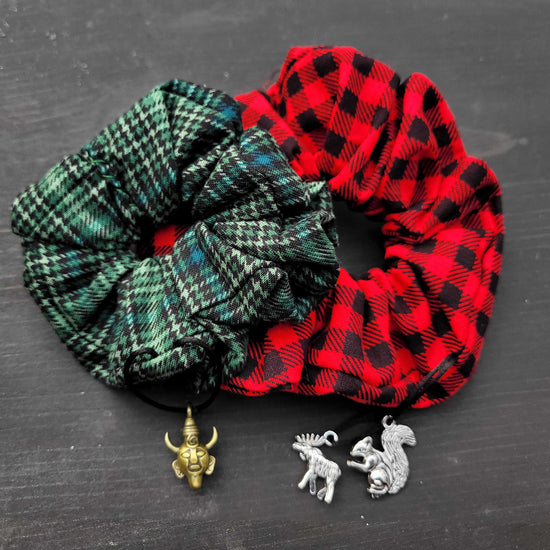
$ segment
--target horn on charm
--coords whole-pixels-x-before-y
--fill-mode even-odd
[[[218,439],[218,433],[216,427],[213,427],[213,432],[211,440],[204,446],[209,450],[215,445]]]
[[[171,443],[168,432],[167,433],[166,431],[164,440],[167,447],[169,449],[173,452],[176,453],[178,453],[179,449],[180,448],[175,446]]]
[[[178,447],[174,446],[170,440],[167,432],[165,435],[165,443],[168,448],[176,453],[177,457],[172,463],[172,468],[177,478],[187,478],[190,487],[195,490],[200,489],[202,485],[203,475],[208,475],[212,474],[217,460],[209,454],[209,449],[215,445],[218,439],[218,432],[214,426],[212,437],[208,444],[202,444],[199,439],[199,430],[192,416],[192,410],[189,405],[187,408],[187,415],[182,432],[183,438],[182,444]]]

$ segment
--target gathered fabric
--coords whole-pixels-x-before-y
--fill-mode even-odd
[[[13,204],[12,229],[21,236],[25,260],[24,283],[59,336],[92,374],[111,386],[125,385],[125,364],[131,359],[129,378],[135,383],[157,381],[187,373],[190,388],[199,391],[215,386],[220,368],[226,381],[244,368],[251,331],[281,321],[300,323],[336,283],[339,268],[335,253],[336,236],[331,198],[325,181],[305,184],[294,171],[268,131],[255,126],[243,132],[238,102],[223,93],[174,79],[152,91],[77,153],[61,161],[39,182],[23,192]],[[138,253],[154,232],[171,237],[170,254],[143,257]]]
[[[280,391],[309,395],[338,394],[369,405],[426,407],[441,402],[460,389],[475,371],[492,310],[501,267],[504,229],[500,188],[494,174],[485,163],[466,154],[450,109],[435,85],[420,73],[403,80],[387,66],[348,47],[296,47],[289,52],[276,82],[266,89],[231,97],[177,80],[157,88],[77,154],[65,160],[15,202],[12,229],[22,237],[25,259],[25,283],[61,338],[93,374],[111,385],[124,385],[123,363],[134,354],[131,376],[138,382],[162,380],[183,372],[197,372],[195,387],[211,387],[220,368],[226,390],[250,396]],[[384,243],[385,264],[357,280],[337,264],[334,248],[336,238],[330,195],[380,223]]]
[[[403,82],[391,68],[349,47],[298,47],[290,50],[277,80],[266,92],[254,91],[237,97],[242,106],[243,127],[259,126],[270,131],[298,174],[306,181],[326,180],[334,199],[344,199],[352,209],[380,222],[385,245],[385,266],[370,270],[367,277],[356,281],[342,267],[337,284],[327,298],[300,324],[287,323],[270,328],[263,338],[251,341],[247,369],[228,383],[229,390],[256,395],[277,388],[298,393],[318,395],[336,393],[371,405],[398,406],[415,394],[423,378],[451,357],[452,366],[415,401],[416,408],[438,403],[457,391],[471,376],[478,361],[492,309],[500,271],[504,229],[500,187],[494,174],[484,162],[466,155],[453,115],[436,86],[422,74],[413,74]]]
[[[423,74],[413,74],[403,82],[391,68],[349,47],[297,47],[290,50],[276,82],[265,91],[253,91],[236,97],[241,104],[244,127],[261,127],[271,132],[296,172],[307,182],[325,179],[334,199],[344,199],[350,208],[380,222],[385,246],[385,266],[371,269],[365,278],[356,280],[342,267],[337,284],[325,300],[301,323],[280,323],[250,341],[246,369],[227,383],[224,389],[247,395],[258,395],[277,390],[309,395],[339,394],[365,404],[395,407],[414,401],[414,407],[426,407],[443,401],[462,387],[475,370],[491,314],[500,273],[504,228],[498,179],[484,162],[466,155],[454,118],[440,92]],[[429,385],[424,381],[442,365],[446,366]]]

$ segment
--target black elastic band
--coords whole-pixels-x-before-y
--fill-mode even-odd
[[[123,369],[124,381],[129,390],[140,399],[146,403],[159,409],[171,412],[184,413],[189,405],[195,413],[205,409],[214,401],[218,394],[221,386],[222,378],[222,368],[217,369],[216,375],[215,386],[206,399],[199,403],[195,403],[190,400],[183,406],[176,406],[164,404],[153,399],[136,388],[130,373],[130,368],[138,357],[146,355],[153,359],[159,355],[153,348],[145,347],[131,353],[126,360]],[[199,346],[210,356],[214,355],[214,350],[198,339],[191,337],[184,337],[175,341],[176,346],[180,347],[188,343],[194,344]]]
[[[441,378],[456,362],[462,351],[462,349],[449,355],[438,365],[424,376],[424,377],[416,386],[416,390],[407,397],[399,406],[389,413],[391,417],[395,420],[401,415],[403,411],[414,405],[426,392],[429,388],[431,384],[438,382]]]
[[[415,391],[410,394],[399,406],[393,409],[389,409],[384,413],[388,416],[394,421],[407,409],[414,405],[426,392],[432,384],[440,380],[443,375],[455,364],[462,350],[448,356],[438,365],[428,373],[424,377],[416,386]],[[335,427],[334,431],[338,434],[345,431],[361,422],[367,417],[371,415],[372,407],[367,410],[363,408]]]

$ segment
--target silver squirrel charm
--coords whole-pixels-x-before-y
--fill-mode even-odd
[[[390,415],[383,417],[382,424],[384,428],[381,438],[383,452],[373,448],[373,440],[371,436],[367,436],[355,444],[350,454],[356,460],[348,460],[346,465],[367,474],[368,484],[367,490],[374,499],[386,494],[395,494],[403,488],[409,475],[409,463],[406,455],[402,447],[405,444],[412,446],[416,445],[416,439],[414,433],[410,427],[398,424]]]
[[[322,436],[311,434],[304,434],[295,436],[296,441],[293,443],[292,448],[298,451],[301,459],[308,462],[308,469],[298,485],[299,489],[304,489],[309,482],[309,490],[311,495],[317,495],[318,500],[323,500],[328,504],[332,501],[336,482],[341,475],[341,471],[338,465],[334,462],[327,459],[318,447],[323,445],[332,446],[332,442],[327,438],[332,437],[335,443],[339,440],[336,433],[332,431],[326,431]],[[317,477],[325,479],[325,486],[317,491],[316,484]]]

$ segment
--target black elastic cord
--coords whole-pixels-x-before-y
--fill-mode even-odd
[[[343,432],[347,431],[347,430],[361,422],[368,416],[368,412],[362,409],[355,413],[339,424],[334,428],[334,432],[339,435]]]
[[[153,348],[145,347],[131,353],[126,360],[123,369],[124,380],[126,385],[131,392],[144,402],[157,408],[165,411],[181,413],[186,412],[189,405],[195,413],[205,409],[214,401],[218,394],[221,386],[222,378],[222,368],[217,369],[215,382],[215,386],[206,399],[199,403],[194,403],[190,400],[183,406],[176,406],[164,404],[153,399],[136,388],[130,373],[130,368],[138,357],[146,355],[153,359],[159,356]],[[188,343],[194,344],[200,346],[208,355],[212,356],[214,352],[213,348],[208,346],[198,339],[191,337],[184,337],[175,341],[176,346],[181,347]]]
[[[449,355],[438,365],[424,376],[424,377],[416,386],[415,391],[410,394],[399,406],[388,414],[395,420],[401,415],[403,411],[413,406],[427,391],[432,384],[438,382],[442,377],[456,362],[462,351],[462,349]]]
[[[388,416],[394,421],[407,409],[414,405],[426,392],[432,384],[440,380],[443,375],[455,364],[462,350],[451,354],[447,357],[438,365],[428,373],[424,377],[416,386],[415,390],[396,408],[387,410],[384,416]],[[363,408],[335,427],[334,431],[338,434],[345,431],[359,423],[369,416],[372,409],[366,410]]]

